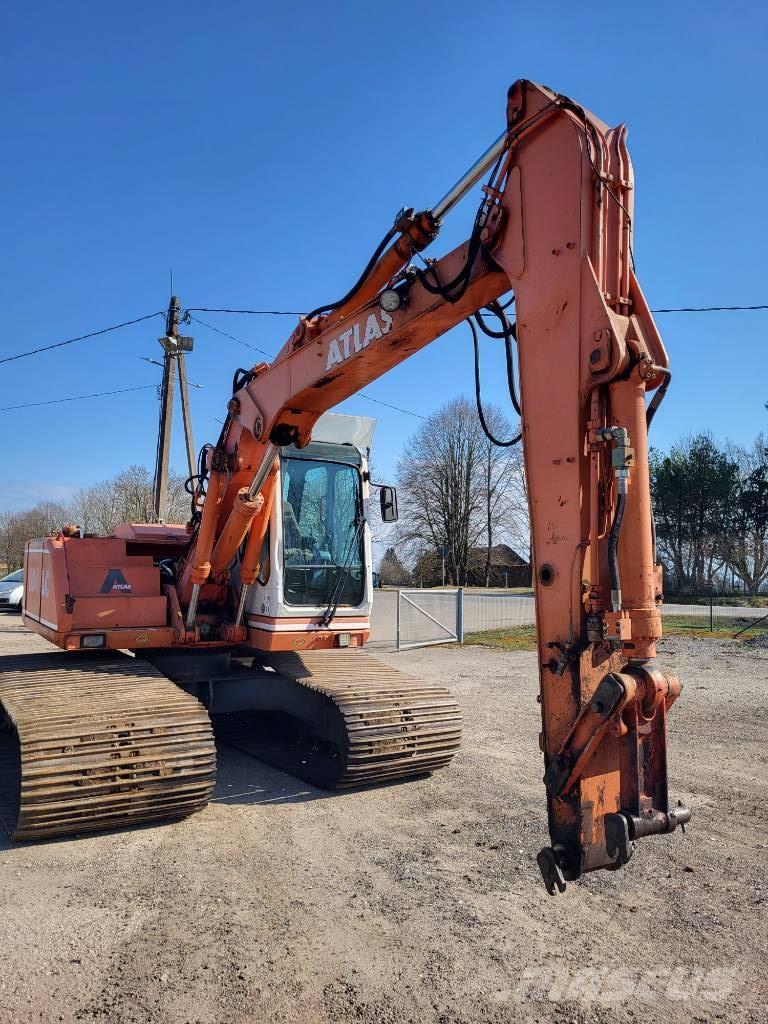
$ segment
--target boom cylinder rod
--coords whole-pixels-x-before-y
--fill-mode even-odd
[[[200,589],[200,584],[195,583],[192,587],[192,591],[185,621],[186,628],[189,630],[194,629],[198,605]]]
[[[507,146],[508,134],[506,129],[433,208],[432,213],[436,220],[441,220],[482,177],[491,166],[496,162]]]
[[[269,523],[278,483],[279,471],[279,462],[276,458],[271,467],[271,475],[267,476],[261,490],[264,500],[262,508],[256,515],[252,524],[240,566],[241,588],[237,612],[234,625],[240,627],[245,609],[246,598],[252,583],[256,580],[259,569],[259,560]]]
[[[278,448],[270,442],[267,447],[261,464],[249,488],[249,495],[252,499],[262,490],[269,474],[273,470]],[[246,598],[251,585],[244,583],[241,588],[235,622],[236,627],[241,624],[244,613]]]
[[[249,497],[253,498],[260,492],[273,465],[275,459],[278,453],[277,447],[270,442],[267,446],[260,466],[255,475],[248,491]]]
[[[239,627],[241,624],[245,608],[246,599],[250,588],[250,584],[243,584],[241,588],[237,611],[235,619],[235,626]]]

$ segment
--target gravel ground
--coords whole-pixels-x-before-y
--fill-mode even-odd
[[[389,664],[452,687],[464,708],[466,741],[452,768],[431,778],[380,790],[328,796],[228,748],[221,750],[216,798],[203,813],[178,824],[17,847],[0,838],[0,1022],[85,1021],[226,1024],[230,1022],[360,1022],[364,1024],[516,1022],[765,1021],[767,909],[768,651],[756,645],[678,638],[663,642],[664,663],[683,678],[687,688],[671,714],[670,791],[694,809],[688,833],[645,840],[625,870],[588,876],[556,899],[546,896],[533,858],[546,838],[533,655],[470,647],[433,648],[381,657]],[[40,649],[44,643],[24,633],[17,617],[0,618],[0,652]]]

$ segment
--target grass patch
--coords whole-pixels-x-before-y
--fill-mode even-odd
[[[700,616],[691,616],[665,615],[662,619],[662,626],[665,635],[674,636],[687,636],[692,637],[701,636],[725,639],[732,638],[735,632],[748,627],[738,639],[747,639],[768,629],[768,620],[759,621],[733,616],[724,621],[715,614],[714,621],[714,629],[710,631],[710,621],[708,615]]]
[[[536,627],[532,625],[524,625],[522,626],[477,632],[465,634],[464,643],[484,646],[513,651],[536,651],[537,641]]]
[[[536,628],[533,624],[499,629],[469,633],[465,635],[464,643],[514,651],[535,651],[537,646]],[[709,617],[665,616],[662,621],[664,636],[699,637],[714,639],[731,639],[734,633],[746,623],[742,620],[726,625],[715,621],[715,631],[709,631]],[[745,640],[767,629],[765,621],[742,634],[738,639]]]
[[[748,596],[742,594],[722,595],[716,595],[711,598],[707,595],[695,594],[680,594],[665,592],[665,604],[692,605],[707,607],[711,604],[716,608],[721,606],[742,607],[768,608],[768,595]]]

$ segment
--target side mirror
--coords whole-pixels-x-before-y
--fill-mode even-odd
[[[383,522],[388,523],[398,522],[397,492],[395,488],[390,486],[380,486],[380,496],[381,518]]]

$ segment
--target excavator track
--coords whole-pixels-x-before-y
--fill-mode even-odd
[[[202,705],[141,659],[120,655],[45,654],[4,657],[0,674],[0,719],[6,728],[0,765],[7,802],[4,824],[14,840],[27,840],[80,832],[117,828],[155,820],[183,818],[207,805],[215,780],[216,756],[210,720]]]
[[[285,712],[305,723],[314,737],[333,750],[333,755],[324,759],[305,758],[288,765],[279,753],[271,758],[268,751],[247,736],[247,724],[240,722],[222,738],[319,786],[332,789],[368,786],[424,775],[446,766],[461,745],[461,715],[457,702],[448,689],[418,680],[387,666],[361,650],[291,652],[263,655],[262,666],[268,670],[253,687],[261,696],[261,709]]]

